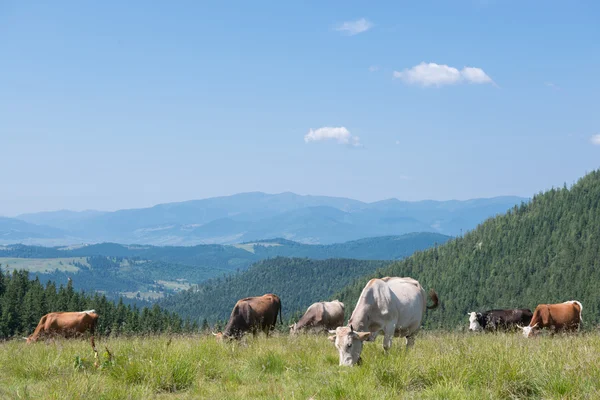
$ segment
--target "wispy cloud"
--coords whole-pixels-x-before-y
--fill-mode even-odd
[[[348,145],[354,147],[363,147],[358,136],[351,135],[350,131],[344,127],[322,127],[315,130],[311,129],[309,131],[304,137],[304,140],[306,143],[313,142],[330,140],[334,140],[341,144]]]
[[[494,82],[481,68],[471,67],[464,67],[462,70],[446,65],[434,63],[427,63],[423,62],[411,68],[393,72],[393,78],[401,80],[407,84],[412,84],[424,86],[440,86],[464,83],[481,84],[494,84]]]
[[[369,67],[369,72],[374,72],[379,71],[380,67],[376,65],[373,65]]]
[[[560,87],[554,83],[552,82],[545,82],[544,85],[551,88],[556,90],[560,90]]]
[[[596,134],[591,136],[590,141],[593,145],[597,145],[600,146],[600,134]]]
[[[372,28],[373,24],[369,21],[364,18],[354,21],[348,21],[344,22],[336,27],[335,30],[346,34],[351,36],[354,35],[365,32]]]

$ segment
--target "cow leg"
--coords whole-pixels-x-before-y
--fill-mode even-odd
[[[389,327],[388,325],[384,331],[383,349],[387,352],[390,348],[392,343],[392,339],[394,336],[395,330],[395,326],[394,326]]]

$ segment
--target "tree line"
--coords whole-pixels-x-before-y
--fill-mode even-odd
[[[165,311],[156,304],[151,307],[139,308],[135,305],[125,305],[121,298],[117,304],[108,300],[105,295],[96,292],[92,293],[78,292],[73,289],[72,280],[65,285],[57,286],[53,281],[49,281],[44,285],[37,277],[31,281],[28,271],[21,271],[3,272],[0,267],[0,339],[24,336],[31,334],[42,316],[49,312],[58,311],[79,311],[94,309],[100,315],[96,331],[98,335],[146,334],[166,332],[180,333],[198,331],[198,325],[180,317],[176,313]]]

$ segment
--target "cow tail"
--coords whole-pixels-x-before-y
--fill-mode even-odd
[[[282,311],[282,305],[280,301],[279,307],[279,311],[280,323],[283,324]]]
[[[433,303],[431,306],[427,306],[427,309],[434,309],[438,307],[439,303],[439,298],[437,294],[434,289],[430,289],[429,296]]]

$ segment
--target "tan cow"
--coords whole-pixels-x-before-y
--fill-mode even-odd
[[[553,333],[561,331],[578,331],[582,322],[582,304],[578,301],[574,300],[556,304],[539,304],[534,311],[533,316],[529,325],[525,327],[519,326],[523,331],[524,337],[530,337],[536,333],[535,329],[549,328]]]
[[[61,336],[67,338],[81,336],[88,330],[93,336],[99,315],[93,310],[88,310],[79,312],[54,312],[44,315],[40,320],[35,330],[27,339],[27,343],[32,343],[38,341],[41,337],[48,336]]]
[[[426,309],[433,309],[437,307],[439,302],[438,297],[434,290],[431,290],[429,295],[433,303],[431,307],[426,305],[427,300],[425,292],[419,282],[411,278],[405,277],[387,277],[380,279],[373,279],[369,281],[363,290],[349,321],[349,326],[339,327],[334,331],[335,335],[328,337],[334,343],[339,352],[339,365],[351,366],[359,362],[364,340],[374,341],[379,332],[384,332],[383,348],[387,351],[390,347],[393,336],[406,338],[407,347],[413,345],[415,334],[419,331]]]
[[[267,294],[257,297],[250,297],[239,300],[234,307],[224,331],[214,334],[218,341],[225,338],[234,339],[240,339],[244,333],[250,331],[254,336],[260,329],[268,336],[270,330],[276,326],[278,312],[282,323],[281,308],[281,302],[278,296],[274,294]]]
[[[345,307],[343,303],[338,300],[335,300],[330,302],[320,302],[312,304],[298,322],[290,326],[290,334],[295,334],[303,330],[318,330],[320,331],[333,329],[344,324],[344,319]]]

